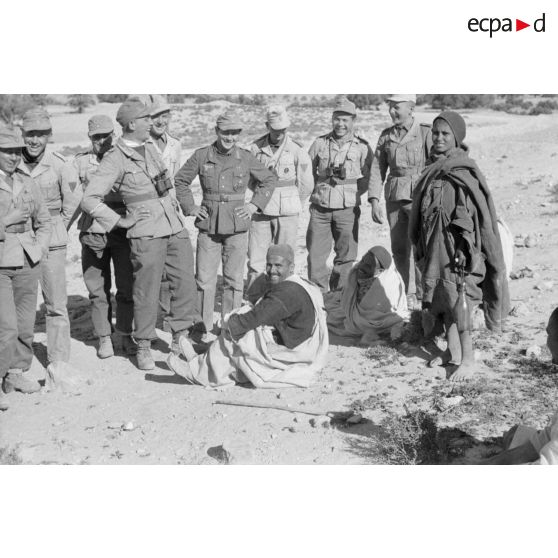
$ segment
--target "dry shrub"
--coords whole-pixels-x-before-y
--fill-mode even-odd
[[[418,410],[416,411],[408,411],[404,416],[399,416],[393,413],[388,413],[387,417],[381,423],[383,434],[377,441],[377,448],[381,459],[387,464],[409,465],[424,464],[434,464],[442,462],[437,440],[438,430],[435,417],[424,411]]]
[[[22,464],[22,460],[19,455],[16,448],[11,448],[5,447],[0,449],[0,465],[17,465]]]

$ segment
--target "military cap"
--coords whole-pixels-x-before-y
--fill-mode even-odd
[[[166,100],[165,96],[161,95],[150,95],[151,99],[152,106],[151,115],[154,116],[171,110],[171,107]]]
[[[290,125],[290,121],[286,111],[285,107],[278,105],[268,107],[266,116],[267,118],[267,122],[272,129],[277,130],[281,130],[286,128]]]
[[[219,115],[216,121],[216,125],[219,129],[223,131],[236,130],[242,130],[243,126],[239,118],[233,111],[228,111],[220,115]]]
[[[21,148],[25,145],[20,128],[15,128],[4,126],[0,128],[0,149],[6,149]]]
[[[97,134],[106,134],[114,132],[114,126],[111,118],[106,115],[101,114],[99,115],[95,115],[90,118],[88,122],[88,134],[90,137]]]
[[[410,102],[416,104],[416,94],[394,94],[387,98],[387,102],[392,102],[396,103],[401,102]]]
[[[23,132],[36,131],[44,131],[51,130],[52,127],[49,115],[46,110],[40,107],[35,107],[26,111],[23,116]]]
[[[130,96],[122,103],[117,112],[116,119],[119,124],[123,127],[127,126],[131,122],[136,119],[151,116],[151,104],[145,96]]]
[[[333,108],[333,112],[341,112],[353,115],[356,115],[356,105],[345,97],[339,97],[336,102]]]

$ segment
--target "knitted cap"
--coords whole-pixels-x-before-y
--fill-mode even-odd
[[[271,245],[268,249],[266,258],[273,256],[279,256],[291,263],[295,263],[295,257],[293,249],[290,245],[284,244],[280,244],[276,245]]]
[[[444,120],[450,127],[453,133],[456,140],[458,146],[460,146],[465,138],[466,134],[466,124],[463,118],[457,113],[453,111],[442,111],[434,120],[434,122],[439,119]]]

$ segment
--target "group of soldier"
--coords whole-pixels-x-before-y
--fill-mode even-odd
[[[339,98],[333,108],[331,131],[315,139],[308,152],[288,134],[290,120],[284,106],[270,106],[266,114],[266,133],[246,149],[238,143],[243,126],[238,114],[229,110],[216,119],[214,143],[196,150],[181,166],[181,145],[168,131],[172,107],[159,95],[130,96],[119,108],[116,117],[122,133],[117,139],[113,122],[107,115],[93,115],[87,124],[91,147],[70,161],[46,148],[53,132],[50,117],[43,108],[33,108],[24,115],[21,128],[0,128],[0,369],[4,391],[34,392],[41,386],[24,373],[31,367],[36,298],[39,282],[46,306],[47,357],[47,383],[62,386],[72,381],[65,269],[68,231],[77,218],[80,232],[83,275],[92,305],[91,317],[98,338],[97,355],[103,359],[113,355],[115,349],[136,357],[139,370],[154,369],[151,347],[160,307],[172,336],[171,352],[178,352],[185,337],[210,342],[222,322],[214,323],[218,263],[222,263],[221,319],[242,304],[245,288],[243,270],[248,259],[248,288],[266,268],[266,253],[269,245],[290,245],[295,253],[300,215],[309,197],[310,217],[307,231],[308,277],[323,293],[342,289],[357,257],[361,196],[367,194],[374,222],[383,223],[380,201],[385,188],[386,213],[391,233],[391,246],[395,264],[403,279],[411,305],[420,297],[420,279],[413,263],[408,227],[413,188],[424,167],[431,144],[430,126],[419,123],[414,116],[415,95],[394,95],[387,100],[393,125],[382,132],[375,151],[354,129],[358,110],[348,98]],[[198,231],[195,259],[185,223],[192,216]],[[113,328],[111,298],[111,260],[116,284],[116,322]],[[198,176],[203,196],[199,206],[194,200],[192,184]],[[326,265],[334,244],[333,270]]]

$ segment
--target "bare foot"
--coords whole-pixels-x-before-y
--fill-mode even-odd
[[[471,379],[475,373],[476,369],[474,363],[470,364],[461,364],[454,372],[449,379],[450,382],[460,382],[467,381]]]

